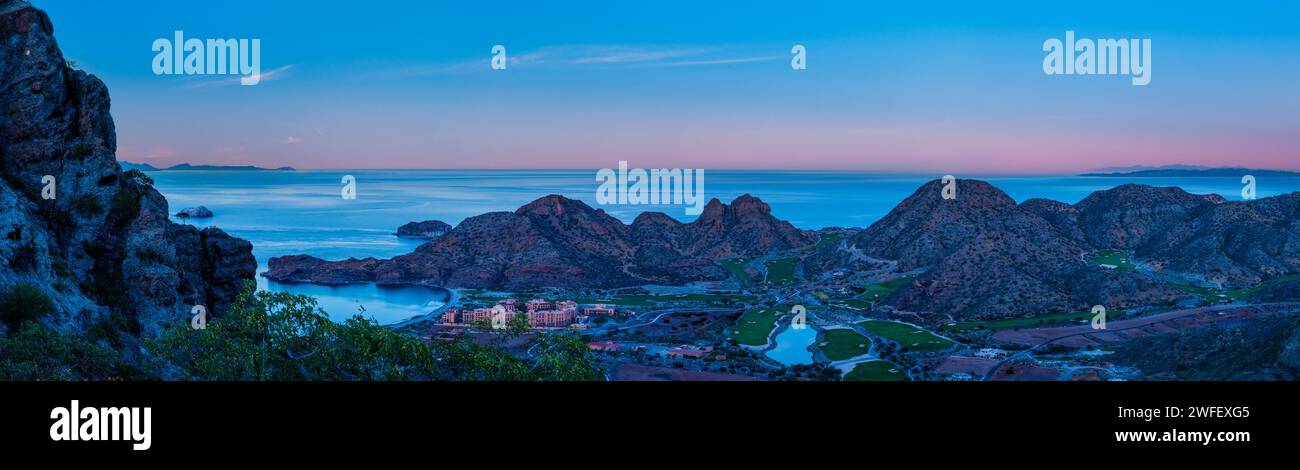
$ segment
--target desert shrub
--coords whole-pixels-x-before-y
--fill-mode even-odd
[[[115,351],[96,344],[81,336],[69,333],[60,334],[40,324],[28,322],[18,331],[5,338],[0,338],[0,380],[17,381],[50,380],[109,380],[117,378],[140,379],[157,379],[156,374],[147,374],[141,369],[123,363]]]
[[[20,329],[24,323],[37,321],[41,318],[52,313],[55,307],[52,301],[46,294],[30,284],[18,284],[0,296],[0,319],[8,328],[11,334]]]
[[[92,148],[88,145],[80,143],[73,145],[72,152],[72,158],[80,160],[91,155],[93,152]]]
[[[72,199],[71,206],[75,212],[84,217],[89,217],[97,215],[104,209],[98,198],[92,194],[80,194]]]
[[[120,228],[125,226],[138,215],[141,207],[141,201],[142,195],[135,188],[129,187],[123,187],[114,195],[108,217],[108,221],[112,226]]]
[[[154,180],[142,171],[138,169],[131,169],[123,172],[123,177],[126,182],[137,185],[146,186],[150,186],[154,185]]]

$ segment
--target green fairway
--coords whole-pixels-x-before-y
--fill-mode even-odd
[[[825,345],[818,345],[827,358],[833,361],[847,359],[865,354],[869,352],[871,341],[866,337],[852,330],[846,329],[825,330],[822,341]]]
[[[744,283],[750,282],[752,278],[748,272],[746,272],[745,267],[751,260],[744,258],[734,258],[732,259],[721,260],[718,262],[720,266],[738,280]]]
[[[1091,264],[1101,266],[1113,267],[1117,269],[1126,271],[1135,269],[1135,266],[1128,260],[1128,252],[1124,250],[1102,250],[1087,261]]]
[[[766,262],[768,272],[766,280],[770,284],[788,284],[794,281],[795,264],[796,260],[789,258],[784,259],[774,260]]]
[[[1292,281],[1300,278],[1300,275],[1288,275],[1267,280],[1259,284],[1249,288],[1230,291],[1224,291],[1214,288],[1187,284],[1171,283],[1177,288],[1186,292],[1203,297],[1208,302],[1230,302],[1254,296],[1263,288],[1268,285],[1274,283]]]
[[[811,251],[819,251],[825,248],[837,246],[841,239],[841,236],[837,234],[830,234],[820,238]]]
[[[783,310],[771,309],[761,309],[763,310],[750,311],[743,314],[736,324],[728,330],[728,335],[742,345],[753,346],[761,346],[767,344],[768,337],[775,327],[776,320],[782,315]]]
[[[953,342],[911,325],[896,322],[877,320],[868,320],[859,323],[860,326],[875,334],[900,344],[906,350],[924,351],[942,350],[953,346]]]
[[[853,370],[843,376],[843,381],[901,381],[906,380],[906,375],[892,364],[886,361],[877,361],[864,362],[856,364]]]
[[[911,284],[913,278],[909,277],[902,277],[887,281],[863,286],[863,292],[858,298],[869,301],[874,300],[880,300],[885,298],[902,288]]]
[[[942,330],[956,332],[967,332],[982,329],[996,330],[1004,329],[1048,326],[1089,320],[1095,315],[1089,312],[1073,312],[1067,313],[1026,318],[1016,318],[978,322],[963,322],[944,326]]]

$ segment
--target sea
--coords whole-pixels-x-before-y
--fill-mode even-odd
[[[468,217],[495,211],[512,211],[540,197],[556,194],[583,201],[629,224],[642,211],[660,211],[686,223],[694,219],[682,205],[599,205],[596,196],[599,181],[594,170],[353,170],[301,171],[149,171],[157,189],[168,199],[171,213],[201,204],[215,212],[214,218],[197,220],[171,218],[174,222],[204,227],[215,226],[251,242],[259,266],[258,287],[265,290],[293,292],[315,296],[322,310],[335,321],[361,315],[389,325],[436,311],[447,301],[447,292],[428,288],[358,285],[338,287],[273,283],[260,276],[271,257],[303,253],[329,260],[372,257],[387,258],[411,252],[424,241],[395,237],[396,228],[410,221],[441,220],[453,226]],[[755,195],[771,206],[773,215],[804,229],[869,226],[924,184],[943,175],[907,175],[836,171],[710,171],[705,172],[704,198],[728,202],[743,194]],[[1074,204],[1095,191],[1129,183],[1178,187],[1197,194],[1217,193],[1232,201],[1243,198],[1240,177],[1149,178],[1058,176],[957,175],[988,181],[1019,202],[1040,197]],[[1300,177],[1256,178],[1256,193],[1259,198],[1300,191]],[[355,183],[355,198],[344,198],[344,178],[350,176]]]

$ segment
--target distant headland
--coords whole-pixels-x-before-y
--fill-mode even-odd
[[[1096,172],[1084,173],[1079,176],[1102,177],[1240,177],[1247,174],[1257,176],[1300,176],[1300,172],[1282,170],[1256,169],[1236,167],[1205,167],[1189,165],[1168,165],[1170,166],[1152,167],[1139,166],[1135,167],[1127,167],[1105,168]]]
[[[264,168],[250,165],[240,166],[208,165],[192,165],[188,163],[184,163],[165,168],[159,168],[146,163],[134,163],[123,161],[118,161],[124,171],[135,169],[142,171],[297,171],[292,167]]]

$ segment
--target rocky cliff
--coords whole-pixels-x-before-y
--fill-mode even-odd
[[[144,333],[156,332],[165,323],[189,317],[192,305],[204,305],[216,315],[226,307],[243,280],[252,280],[256,267],[250,244],[214,228],[202,230],[169,222],[167,202],[152,186],[148,177],[138,172],[123,173],[115,159],[116,143],[108,90],[98,78],[68,66],[54,38],[54,29],[46,14],[22,0],[0,0],[0,234],[0,293],[18,284],[30,284],[53,299],[56,312],[42,321],[59,331],[79,331],[110,317]]]
[[[772,216],[768,205],[747,194],[727,205],[712,199],[698,219],[684,224],[661,213],[644,213],[630,226],[580,201],[554,195],[541,198],[511,212],[496,212],[469,218],[441,237],[419,247],[415,252],[387,260],[371,259],[330,262],[305,255],[271,258],[266,276],[278,282],[305,282],[331,284],[362,282],[403,283],[482,288],[491,287],[515,289],[539,287],[618,287],[644,284],[723,279],[726,275],[715,263],[716,259],[734,256],[759,256],[782,250],[807,246],[813,239],[812,235]]]

